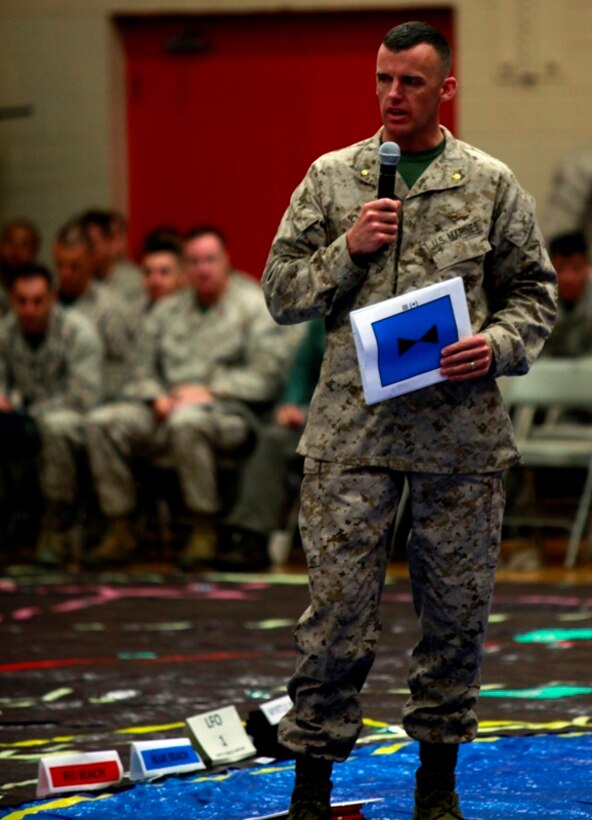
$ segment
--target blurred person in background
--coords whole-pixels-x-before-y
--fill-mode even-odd
[[[87,436],[92,474],[101,508],[109,523],[104,539],[87,557],[90,566],[127,562],[139,545],[134,524],[138,497],[132,463],[140,457],[156,458],[165,452],[172,460],[192,527],[179,560],[186,570],[211,562],[218,546],[217,520],[221,507],[216,461],[219,452],[235,452],[248,445],[255,433],[261,415],[280,394],[287,365],[299,337],[286,333],[270,318],[258,282],[232,270],[223,234],[214,226],[202,226],[189,233],[185,245],[185,264],[190,287],[163,300],[151,312],[138,339],[131,376],[122,395],[127,402],[96,410],[87,420]]]
[[[129,315],[123,303],[108,290],[94,280],[95,255],[92,241],[84,224],[79,220],[72,220],[64,225],[57,234],[54,246],[54,254],[58,283],[58,300],[64,308],[75,308],[94,323],[103,342],[105,353],[105,379],[104,394],[106,401],[117,398],[122,388],[132,344],[132,332]]]
[[[592,242],[592,148],[582,148],[568,153],[557,165],[554,171],[546,206],[541,223],[541,228],[545,237],[548,242],[559,236],[583,230],[589,247]]]
[[[306,327],[306,333],[295,355],[280,402],[274,411],[272,420],[260,429],[255,448],[241,472],[237,500],[225,519],[221,537],[221,551],[215,566],[220,570],[235,571],[256,571],[269,566],[268,540],[274,531],[283,530],[289,513],[289,504],[297,494],[297,487],[288,488],[288,478],[301,477],[303,458],[297,452],[297,446],[306,422],[310,402],[319,377],[324,351],[324,324],[319,320],[312,320]]]
[[[127,221],[119,211],[94,209],[85,211],[80,218],[90,237],[93,251],[95,278],[109,288],[117,300],[122,300],[127,307],[137,312],[138,303],[142,301],[143,293],[141,270],[128,256],[127,237]]]
[[[20,218],[14,218],[3,225],[0,234],[0,315],[7,313],[10,307],[9,292],[14,272],[23,266],[36,261],[40,246],[41,239],[39,231],[35,224],[28,219]]]
[[[543,349],[543,355],[558,357],[576,357],[592,354],[592,282],[588,243],[583,231],[577,231],[572,233],[560,235],[551,240],[548,247],[551,260],[557,274],[558,290],[558,316],[557,321]]]
[[[32,263],[20,267],[15,274],[10,293],[12,312],[0,321],[0,429],[3,433],[2,459],[17,462],[32,455],[38,456],[40,486],[44,501],[44,514],[34,559],[43,565],[59,565],[67,558],[69,533],[74,520],[74,508],[79,482],[79,465],[84,446],[83,414],[100,402],[103,379],[103,346],[93,323],[77,312],[64,309],[58,302],[52,275],[44,266]]]

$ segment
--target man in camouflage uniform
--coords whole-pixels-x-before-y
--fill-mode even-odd
[[[584,231],[589,247],[592,243],[592,148],[582,148],[567,155],[555,169],[545,210],[541,223],[545,238],[549,241],[561,235],[579,231]]]
[[[10,308],[9,289],[15,273],[19,268],[36,260],[40,244],[40,235],[36,225],[29,220],[15,217],[3,225],[0,234],[0,316],[6,315]]]
[[[373,662],[380,625],[379,607],[387,560],[388,537],[406,475],[409,482],[413,523],[408,546],[410,576],[421,636],[412,654],[404,727],[420,744],[415,813],[417,819],[462,817],[455,791],[455,769],[458,744],[473,740],[478,729],[475,711],[484,638],[495,575],[503,510],[502,470],[518,460],[510,423],[495,382],[496,376],[525,373],[550,332],[555,314],[555,277],[535,222],[533,203],[506,165],[459,140],[439,125],[439,105],[455,96],[448,43],[435,29],[422,23],[408,23],[389,31],[378,52],[376,81],[383,127],[374,137],[317,159],[295,192],[273,243],[262,284],[273,316],[285,324],[325,316],[327,349],[300,449],[306,457],[301,498],[301,533],[310,573],[311,603],[296,626],[297,666],[288,686],[294,705],[279,725],[279,739],[296,754],[296,779],[289,820],[329,819],[331,763],[346,759],[362,727],[359,693]],[[441,371],[447,381],[370,406],[365,405],[349,318],[350,311],[457,275],[463,278],[474,334],[441,350]],[[401,202],[376,198],[380,141],[395,140],[403,151],[396,186]]]
[[[213,558],[216,545],[216,516],[221,508],[217,484],[216,453],[241,448],[253,434],[257,411],[276,399],[297,338],[279,328],[269,316],[260,287],[250,278],[231,271],[223,237],[214,227],[195,230],[186,243],[187,269],[191,287],[157,304],[147,319],[137,345],[131,378],[123,393],[128,402],[98,410],[88,417],[87,430],[90,462],[101,508],[111,522],[104,540],[88,557],[91,564],[126,561],[137,547],[132,518],[137,498],[131,462],[139,456],[156,456],[166,452],[171,457],[179,478],[184,501],[195,522],[180,561],[188,569]]]
[[[72,521],[78,483],[78,461],[84,446],[83,414],[99,402],[101,393],[103,354],[102,345],[94,326],[83,316],[73,311],[67,311],[57,304],[51,274],[42,266],[31,264],[20,269],[13,282],[10,295],[13,312],[0,322],[0,411],[3,430],[10,423],[16,433],[22,432],[22,444],[15,447],[11,440],[4,441],[3,454],[15,459],[25,455],[26,437],[36,430],[39,436],[39,478],[46,509],[36,552],[36,561],[53,566],[66,558],[69,526]]]
[[[58,231],[54,247],[55,264],[59,282],[59,301],[66,308],[75,308],[94,323],[102,340],[105,352],[105,375],[104,396],[106,400],[113,400],[119,396],[126,375],[131,347],[132,334],[125,307],[121,300],[117,300],[105,286],[93,280],[93,254],[91,240],[83,223],[79,220],[72,220]]]
[[[592,285],[591,266],[588,253],[588,247],[583,230],[557,236],[548,245],[551,261],[557,274],[558,288],[558,312],[557,321],[543,351],[544,356],[565,357],[588,356],[592,354]]]
[[[161,299],[187,287],[187,276],[184,266],[182,244],[170,239],[162,239],[153,244],[143,255],[142,259],[143,293],[142,299],[137,301],[138,315],[141,320],[148,316]],[[136,334],[142,334],[139,326]]]
[[[119,212],[99,209],[91,209],[83,213],[80,220],[88,233],[92,244],[94,272],[95,279],[105,285],[118,302],[123,302],[126,309],[136,313],[143,298],[144,293],[141,270],[134,262],[127,258],[127,226],[125,218]]]

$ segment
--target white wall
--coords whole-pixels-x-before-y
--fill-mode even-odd
[[[0,120],[0,221],[23,214],[39,223],[45,238],[44,255],[47,259],[55,228],[76,211],[91,205],[125,207],[126,194],[123,54],[112,19],[115,14],[245,12],[297,9],[408,8],[430,5],[454,6],[456,14],[457,64],[461,87],[459,99],[458,135],[508,162],[543,209],[554,164],[567,150],[592,144],[592,79],[588,33],[592,28],[592,4],[587,0],[453,0],[449,3],[383,0],[287,0],[47,0],[0,0],[0,106],[33,104],[34,116],[24,119]]]

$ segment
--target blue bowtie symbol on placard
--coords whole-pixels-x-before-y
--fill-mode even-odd
[[[377,341],[378,351],[378,366],[382,387],[440,368],[440,351],[446,346],[458,341],[458,332],[451,300],[449,296],[444,296],[371,324]]]

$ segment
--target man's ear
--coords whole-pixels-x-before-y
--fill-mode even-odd
[[[455,77],[451,76],[444,79],[441,90],[441,98],[442,102],[446,102],[452,100],[457,92],[458,83]]]

